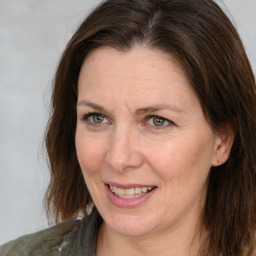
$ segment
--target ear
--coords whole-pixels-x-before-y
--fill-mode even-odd
[[[235,134],[236,134],[234,125],[233,125],[230,123],[225,123],[218,131],[216,135],[215,147],[214,152],[215,150],[214,155],[212,159],[212,166],[219,166],[225,163],[227,160],[230,154],[231,149],[235,138]]]

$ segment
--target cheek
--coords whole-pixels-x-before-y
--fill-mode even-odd
[[[188,183],[190,180],[196,182],[196,180],[201,180],[200,176],[204,178],[207,176],[211,166],[211,161],[213,153],[213,147],[212,141],[205,138],[199,140],[195,139],[197,136],[191,136],[185,139],[179,140],[178,139],[164,143],[158,144],[157,148],[148,146],[147,151],[148,158],[153,169],[157,171],[158,175],[162,177],[166,181],[170,181],[171,183],[175,180],[179,179],[180,182]],[[155,150],[150,150],[153,148]],[[181,180],[178,178],[182,178]]]
[[[105,157],[105,150],[106,146],[105,145],[104,140],[93,137],[87,135],[87,136],[81,132],[77,131],[75,140],[77,157],[81,168],[84,175],[89,174],[97,173],[100,170]]]
[[[199,142],[198,140],[192,139],[181,141],[174,141],[170,144],[162,145],[162,149],[159,148],[155,149],[154,153],[151,152],[150,163],[162,182],[160,186],[163,190],[163,200],[158,200],[163,204],[169,202],[170,209],[177,212],[182,211],[186,212],[189,208],[197,202],[200,204],[203,202],[206,190],[208,176],[210,168],[210,162],[212,151],[211,145],[207,144],[208,140]],[[166,214],[170,214],[170,210],[166,210]]]

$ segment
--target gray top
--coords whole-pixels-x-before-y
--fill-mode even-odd
[[[80,220],[73,220],[64,222],[57,225],[30,235],[26,235],[17,239],[0,246],[0,256],[72,256],[95,256],[95,249],[97,234],[100,225],[102,221],[98,213],[95,211],[94,213],[88,216],[88,218]]]

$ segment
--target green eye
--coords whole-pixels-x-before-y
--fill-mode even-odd
[[[162,126],[166,124],[167,120],[163,118],[158,117],[154,117],[153,119],[152,117],[152,122],[154,126]]]
[[[82,120],[89,126],[92,127],[101,128],[105,128],[107,124],[108,125],[111,124],[111,123],[105,115],[100,113],[89,113],[82,116]]]
[[[157,129],[160,128],[158,129],[166,128],[172,125],[173,123],[173,122],[167,119],[160,116],[154,115],[153,116],[149,116],[147,119],[147,124],[153,128]]]
[[[100,115],[95,115],[91,116],[91,118],[93,120],[90,120],[94,123],[103,123],[104,121],[104,116]]]

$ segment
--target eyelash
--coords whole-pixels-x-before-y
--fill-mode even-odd
[[[151,128],[156,130],[163,129],[167,127],[169,127],[175,124],[171,121],[161,116],[157,115],[150,115],[145,118],[145,119],[148,123],[149,122],[151,118],[153,121],[154,117],[155,119],[159,119],[163,121],[163,122],[167,122],[168,123],[167,125],[163,125],[159,126],[147,124],[144,126],[148,126],[147,125],[151,127]]]
[[[105,115],[101,114],[102,113],[93,112],[92,113],[88,113],[82,116],[82,120],[86,122],[89,125],[94,127],[98,127],[102,126],[103,123],[95,123],[91,121],[89,121],[90,116],[91,117],[95,117],[94,116],[106,118]]]
[[[156,130],[163,129],[170,126],[174,125],[175,124],[171,121],[165,118],[158,115],[148,115],[150,116],[146,116],[144,120],[147,122],[145,125],[143,121],[143,126],[148,126],[153,129]],[[91,112],[93,113],[88,113],[82,116],[82,120],[85,121],[86,121],[87,124],[94,127],[103,127],[101,126],[106,124],[104,123],[96,123],[89,120],[90,117],[101,117],[105,118],[107,117],[103,114],[95,112]],[[163,122],[167,122],[169,124],[165,125],[156,126],[158,125],[151,125],[147,123],[151,120],[149,119],[154,119],[154,118],[162,120]]]

